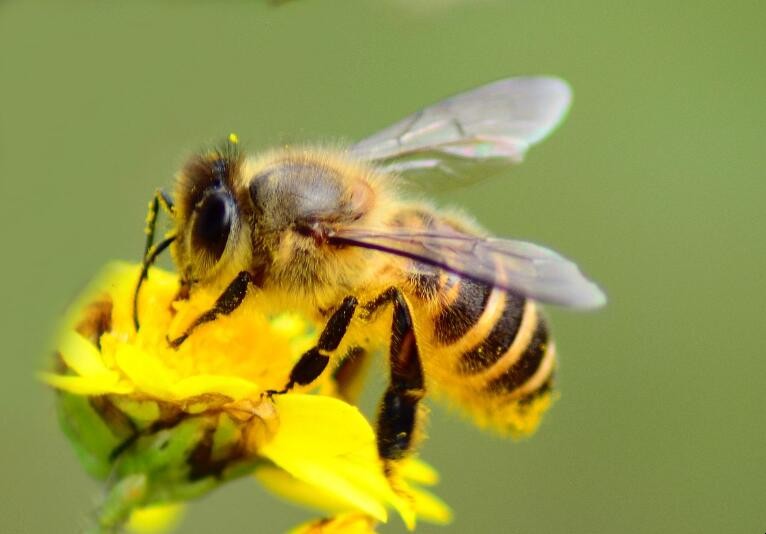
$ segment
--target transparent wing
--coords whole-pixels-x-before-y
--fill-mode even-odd
[[[527,242],[469,235],[450,228],[423,231],[354,229],[349,228],[335,231],[329,237],[331,243],[372,249],[412,259],[416,264],[425,264],[452,272],[462,277],[486,283],[544,302],[575,308],[586,309],[598,307],[606,303],[606,297],[596,284],[586,278],[575,264],[552,250]]]
[[[571,102],[571,88],[562,80],[551,77],[520,77],[500,80],[452,97],[426,108],[353,145],[350,151],[359,158],[377,163],[385,170],[419,178],[423,175],[433,178],[480,179],[492,174],[502,167],[521,161],[529,147],[544,139],[562,120]]]

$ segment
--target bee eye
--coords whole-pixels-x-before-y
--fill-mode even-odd
[[[203,249],[218,261],[222,255],[225,249],[235,214],[232,200],[229,195],[221,191],[216,191],[206,195],[195,209],[195,219],[192,231],[192,245],[197,249]]]

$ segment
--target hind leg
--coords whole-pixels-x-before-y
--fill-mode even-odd
[[[416,342],[412,319],[407,303],[400,291],[395,288],[386,292],[387,298],[393,306],[392,330],[389,355],[390,375],[389,385],[382,398],[379,410],[377,424],[377,446],[380,457],[385,461],[393,461],[403,458],[410,450],[413,444],[413,436],[416,429],[418,405],[425,393],[423,372],[418,347]]]

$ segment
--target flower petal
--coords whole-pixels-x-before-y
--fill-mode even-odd
[[[104,365],[99,349],[83,336],[77,332],[72,330],[68,330],[61,335],[58,344],[58,349],[66,365],[76,373],[81,376],[88,376],[101,375],[112,371]]]
[[[346,513],[330,519],[326,519],[314,520],[303,524],[290,531],[290,534],[375,534],[375,522],[373,518],[359,513]]]
[[[327,491],[321,486],[317,486],[296,478],[277,466],[268,464],[261,464],[256,469],[253,474],[258,481],[271,492],[287,500],[302,506],[315,509],[319,511],[333,515],[343,512],[347,512],[352,509],[345,500],[339,498],[333,493]]]
[[[377,455],[375,449],[375,435],[369,423],[357,408],[337,399],[312,395],[293,393],[276,397],[275,402],[281,421],[280,431],[268,445],[272,448],[278,448],[282,451],[307,457],[323,458],[328,457],[362,456],[377,464]],[[312,447],[306,447],[309,436]]]
[[[129,531],[139,534],[158,534],[168,532],[175,528],[180,521],[185,510],[185,506],[180,503],[168,503],[149,506],[136,509],[132,512],[126,525]]]
[[[65,375],[44,372],[39,374],[40,379],[55,388],[75,394],[80,395],[99,395],[111,393],[126,394],[133,392],[134,389],[132,385],[119,380],[119,374],[112,372],[100,375],[84,377],[83,376]]]
[[[433,467],[416,457],[410,457],[400,462],[398,469],[399,474],[409,482],[430,486],[437,484],[439,480],[439,474]]]
[[[418,487],[411,487],[408,492],[413,501],[414,510],[418,518],[428,522],[443,525],[448,524],[452,521],[453,515],[449,506],[439,498],[430,492]]]
[[[136,346],[128,344],[118,344],[115,348],[115,361],[117,365],[135,385],[137,389],[150,395],[162,399],[171,399],[171,390],[173,385],[177,380],[173,373],[156,358]]]
[[[381,521],[387,521],[385,504],[392,501],[392,492],[384,475],[375,444],[375,436],[369,424],[357,408],[332,398],[297,394],[291,394],[278,397],[277,406],[280,421],[279,432],[258,451],[296,478],[320,487],[357,510],[361,510]]]

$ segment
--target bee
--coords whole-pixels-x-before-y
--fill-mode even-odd
[[[526,242],[492,237],[465,215],[406,198],[401,187],[403,180],[441,184],[483,178],[507,165],[521,161],[527,149],[547,136],[563,118],[572,97],[567,83],[552,77],[519,77],[501,80],[452,97],[424,109],[347,148],[284,147],[246,158],[233,135],[220,148],[193,156],[179,173],[173,196],[159,192],[151,203],[146,248],[135,300],[150,265],[169,247],[180,276],[179,298],[193,294],[197,287],[220,288],[220,298],[169,344],[178,347],[201,326],[236,310],[250,292],[271,310],[296,310],[316,323],[321,332],[315,345],[300,357],[281,388],[265,392],[272,396],[313,383],[331,369],[341,392],[358,380],[361,359],[380,345],[387,345],[390,377],[380,405],[377,424],[378,452],[384,461],[397,461],[412,449],[418,421],[418,406],[426,391],[437,391],[468,411],[478,423],[507,431],[523,431],[514,416],[522,407],[551,390],[555,363],[555,346],[537,302],[581,309],[604,305],[606,296],[570,261],[549,249]],[[169,210],[174,226],[166,239],[154,244],[154,229],[161,206]],[[139,328],[139,311],[136,304],[134,320]]]

